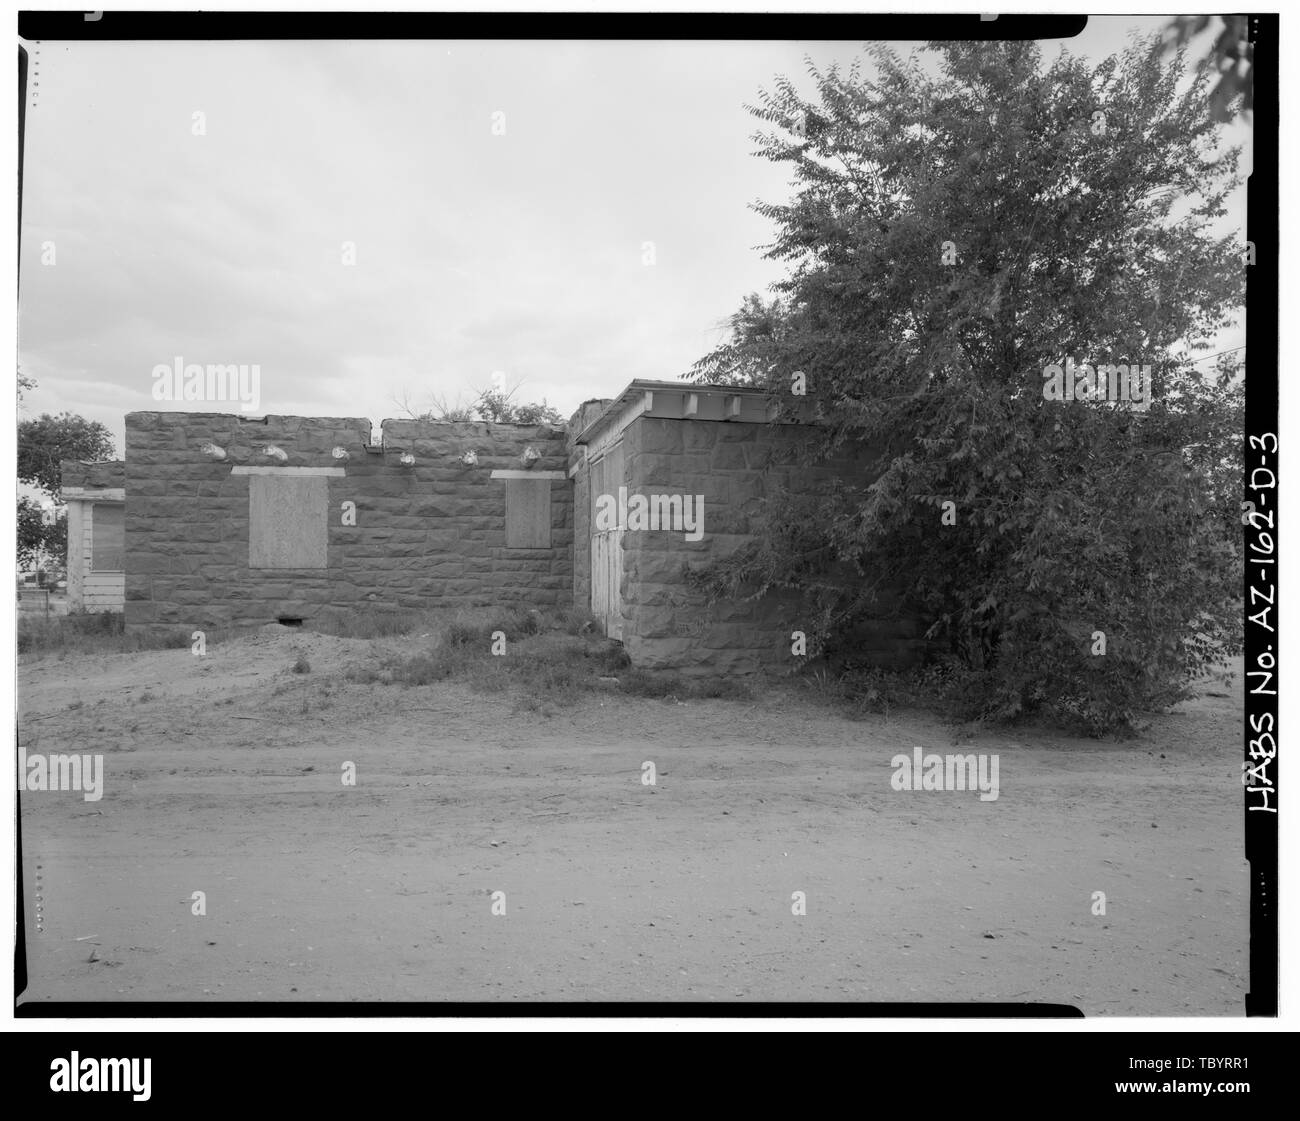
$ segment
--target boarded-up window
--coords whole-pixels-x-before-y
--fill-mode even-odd
[[[93,506],[91,522],[92,544],[92,572],[119,572],[124,570],[124,507],[119,504],[97,504]]]
[[[506,548],[550,548],[551,542],[550,481],[546,479],[506,479]]]
[[[253,475],[249,479],[249,514],[250,520],[249,567],[255,569],[303,569],[327,567],[327,530],[328,478],[319,476]]]

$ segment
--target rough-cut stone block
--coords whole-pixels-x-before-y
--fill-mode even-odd
[[[129,626],[151,627],[181,616],[191,619],[204,603],[246,625],[320,610],[327,604],[374,611],[379,600],[418,609],[512,596],[538,596],[549,602],[573,579],[572,488],[566,483],[551,484],[553,548],[520,559],[504,548],[505,487],[490,477],[492,465],[516,470],[527,445],[541,453],[535,469],[561,469],[567,461],[565,433],[548,427],[391,421],[384,423],[385,451],[381,456],[366,452],[371,423],[363,418],[243,417],[236,414],[131,413],[127,423],[126,514]],[[269,443],[285,449],[290,467],[344,467],[345,476],[328,478],[326,569],[276,571],[274,580],[249,569],[249,476],[233,476],[233,465],[272,465],[260,450]],[[207,441],[226,448],[227,460],[213,461],[198,450]],[[341,525],[341,503],[356,502],[357,526]],[[465,467],[456,458],[471,446],[479,452],[479,467]],[[403,467],[398,456],[409,447],[417,457],[416,469]],[[335,446],[347,447],[352,458],[336,462],[330,453]]]

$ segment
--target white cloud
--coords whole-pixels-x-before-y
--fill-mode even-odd
[[[42,51],[40,104],[27,115],[20,351],[23,369],[41,382],[26,404],[31,412],[68,409],[107,423],[121,441],[124,412],[152,407],[150,373],[162,361],[259,363],[264,412],[393,416],[392,397],[405,388],[415,400],[466,395],[502,369],[527,399],[546,397],[566,414],[587,398],[613,395],[632,377],[676,378],[717,340],[716,322],[783,272],[756,251],[772,231],[747,205],[787,197],[786,172],[751,155],[754,120],[743,108],[778,72],[803,82],[802,55],[848,61],[858,45],[766,42],[312,42],[52,43]],[[1127,21],[1118,21],[1097,45],[1116,50]],[[57,266],[41,266],[41,244],[56,244]],[[341,263],[344,241],[356,245],[356,265]],[[506,113],[505,136],[490,131],[497,110]],[[656,264],[641,264],[645,241],[654,241]],[[204,113],[205,136],[192,132],[193,113]]]

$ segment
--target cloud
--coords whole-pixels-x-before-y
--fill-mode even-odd
[[[755,42],[303,42],[69,43],[42,52],[40,105],[28,112],[20,312],[20,363],[41,385],[27,400],[30,411],[71,409],[121,432],[124,412],[153,407],[151,370],[180,354],[187,362],[260,364],[264,411],[385,417],[403,387],[417,400],[470,393],[501,369],[528,400],[545,396],[566,415],[586,398],[612,396],[633,377],[676,378],[716,341],[715,323],[784,271],[755,251],[772,232],[748,204],[787,196],[786,172],[751,155],[754,120],[743,108],[778,72],[804,83],[802,55],[848,61],[858,45]],[[493,113],[505,113],[505,134],[493,134]],[[57,264],[40,263],[47,242],[56,249]],[[654,265],[643,264],[643,243],[654,242]]]

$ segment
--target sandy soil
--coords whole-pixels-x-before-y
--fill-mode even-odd
[[[510,701],[447,684],[418,688],[347,685],[339,672],[378,644],[273,628],[193,656],[186,650],[29,661],[20,666],[20,740],[29,752],[102,753],[107,774],[102,801],[50,790],[21,796],[28,914],[35,874],[41,874],[44,931],[28,922],[29,999],[95,1001],[1047,1001],[1074,1004],[1090,1015],[1240,1015],[1247,983],[1247,866],[1242,854],[1241,681],[1157,718],[1143,741],[1125,744],[1029,734],[978,736],[959,750],[1000,755],[1000,798],[985,803],[973,792],[895,792],[889,782],[895,752],[954,752],[952,728],[919,713],[849,722],[798,690],[771,690],[754,702],[645,700],[598,694],[555,718],[513,711]],[[289,671],[299,650],[312,662],[309,675]],[[645,760],[657,765],[657,786],[640,781]],[[792,914],[792,892],[805,892],[807,915]],[[206,893],[206,916],[192,915],[193,892]],[[344,762],[356,763],[356,786],[341,783]],[[1106,892],[1106,915],[1092,914],[1095,891]],[[493,915],[493,892],[505,892],[506,915]]]

